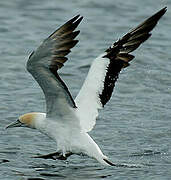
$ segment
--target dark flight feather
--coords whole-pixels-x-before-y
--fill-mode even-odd
[[[133,29],[120,39],[116,42],[109,48],[106,51],[107,54],[103,57],[105,58],[109,58],[110,62],[107,68],[107,71],[104,82],[104,87],[102,92],[99,96],[102,104],[104,106],[109,100],[112,94],[115,83],[117,80],[119,76],[121,69],[126,67],[129,66],[129,62],[135,57],[133,55],[129,54],[131,52],[138,48],[142,43],[148,39],[151,35],[150,31],[154,28],[158,21],[165,13],[167,9],[166,7],[165,7],[155,14]]]

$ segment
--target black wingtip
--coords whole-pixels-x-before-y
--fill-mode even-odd
[[[79,25],[83,18],[83,16],[81,16],[81,17],[74,21],[75,27],[77,27]]]
[[[148,19],[151,19],[156,18],[156,20],[158,20],[166,13],[167,9],[167,7],[165,7],[163,8],[156,13],[152,16],[150,16],[152,17]]]
[[[75,16],[69,20],[69,21],[73,22],[79,18],[80,16],[80,14],[79,14]]]
[[[73,17],[73,18],[68,21],[69,22],[73,22],[77,21],[81,22],[81,21],[83,18],[84,17],[79,15],[81,14],[79,14]]]
[[[162,9],[161,10],[166,12],[167,10],[167,6],[166,6]]]
[[[163,8],[157,13],[159,13],[163,15],[165,14],[167,10],[167,6]]]

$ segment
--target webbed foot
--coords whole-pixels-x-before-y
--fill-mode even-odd
[[[65,160],[74,153],[70,152],[67,152],[64,157],[63,154],[60,152],[54,152],[56,153],[52,153],[45,155],[34,156],[33,158],[39,158],[48,159],[57,160],[57,159],[61,160]]]

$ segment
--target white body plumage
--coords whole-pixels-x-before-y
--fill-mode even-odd
[[[31,113],[25,114],[26,115],[20,117],[20,121],[24,123],[24,120],[29,118],[32,128],[35,128],[55,141],[56,141],[57,147],[57,152],[61,152],[64,157],[67,152],[71,152],[74,154],[79,154],[77,155],[83,154],[91,157],[95,159],[101,163],[105,165],[109,165],[103,160],[106,159],[107,161],[107,158],[102,152],[98,146],[95,142],[84,129],[80,128],[80,127],[79,123],[77,126],[73,126],[73,122],[69,123],[67,122],[71,120],[72,115],[72,118],[77,118],[74,114],[70,115],[70,117],[60,119],[60,120],[46,118],[46,113],[38,113],[33,112],[35,113]]]

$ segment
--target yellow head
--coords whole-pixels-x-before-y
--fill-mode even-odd
[[[31,113],[27,113],[23,115],[20,116],[17,121],[14,122],[8,125],[6,128],[21,127],[37,128],[36,127],[36,122],[39,118],[41,114],[41,116],[43,115],[44,117],[44,113],[41,113],[33,112]]]

